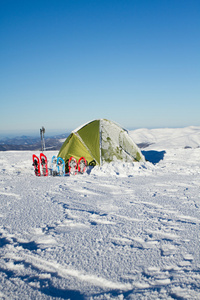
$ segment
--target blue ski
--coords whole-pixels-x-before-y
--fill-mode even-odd
[[[61,176],[65,176],[65,161],[60,157],[58,157],[57,160],[57,175]]]

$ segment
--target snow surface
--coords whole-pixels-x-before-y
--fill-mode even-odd
[[[200,237],[199,233],[200,219],[200,127],[190,127],[179,129],[156,129],[152,130],[142,129],[129,132],[136,143],[151,144],[142,150],[148,161],[144,163],[127,164],[115,163],[90,169],[83,175],[60,177],[35,177],[32,165],[32,152],[0,152],[0,299],[164,299],[200,299]],[[49,159],[58,153],[50,151],[46,153]]]

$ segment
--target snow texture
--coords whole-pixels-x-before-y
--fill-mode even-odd
[[[140,299],[200,299],[200,238],[199,234],[200,218],[200,127],[190,127],[179,129],[158,129],[150,130],[144,129],[131,131],[130,134],[136,143],[150,145],[141,149],[148,162],[130,164],[117,162],[90,169],[83,175],[60,177],[35,177],[32,165],[32,152],[0,152],[0,299]],[[55,152],[45,152],[50,162]]]

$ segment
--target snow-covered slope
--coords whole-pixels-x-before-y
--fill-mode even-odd
[[[142,129],[135,130],[130,132],[130,135],[134,141],[138,144],[146,143],[148,144],[152,144],[151,148],[154,149],[167,149],[171,148],[175,149],[188,147],[195,148],[199,146],[200,148],[200,127],[189,126],[191,127],[179,128],[175,128]]]
[[[34,175],[31,158],[33,152],[0,152],[0,299],[196,299],[200,299],[200,239],[199,234],[200,212],[200,126],[180,129],[171,129],[137,130],[130,133],[136,143],[152,144],[142,150],[149,162],[130,164],[112,164],[90,170],[86,174],[77,176],[39,178]],[[49,159],[57,152],[46,152]]]

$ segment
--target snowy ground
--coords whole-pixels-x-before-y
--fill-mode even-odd
[[[56,177],[35,177],[31,159],[32,152],[0,152],[0,299],[170,299],[200,299],[200,147],[200,126],[180,129],[162,129],[148,130],[144,129],[132,131],[131,135],[136,143],[152,143],[149,147],[143,149],[143,153],[150,162],[130,164],[111,164],[100,169],[96,168],[83,175],[60,178]],[[49,159],[58,153],[46,152]]]

